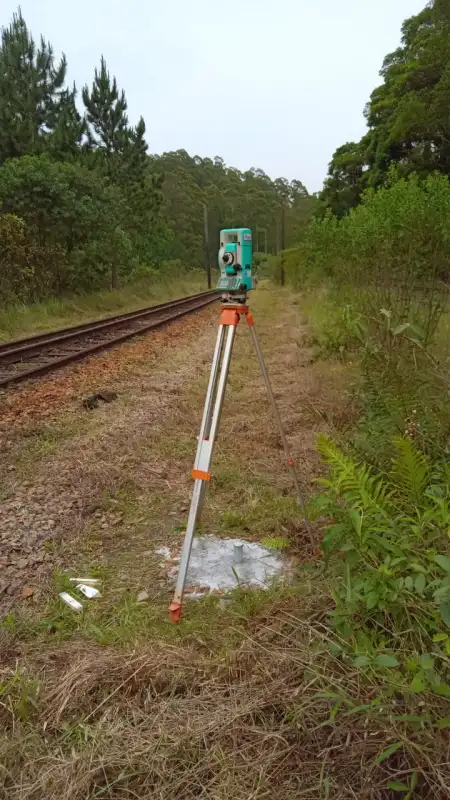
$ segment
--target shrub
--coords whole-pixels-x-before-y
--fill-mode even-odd
[[[0,296],[3,303],[16,300],[23,301],[34,300],[46,292],[51,281],[51,275],[56,273],[64,263],[64,253],[58,246],[49,244],[42,246],[30,237],[25,224],[23,220],[14,214],[0,214],[0,261],[1,269]]]
[[[291,283],[297,287],[329,279],[338,287],[347,286],[357,290],[359,310],[375,318],[383,307],[391,311],[399,324],[413,317],[430,341],[440,318],[442,283],[449,279],[450,241],[448,222],[450,215],[450,185],[447,176],[433,175],[422,181],[415,175],[396,181],[392,172],[391,185],[378,191],[368,190],[363,197],[363,202],[341,221],[329,214],[324,219],[312,221],[298,249],[286,254],[286,271]]]
[[[393,442],[394,456],[388,473],[378,471],[348,455],[329,438],[320,437],[319,447],[329,474],[318,481],[326,490],[314,498],[310,508],[315,516],[325,515],[332,520],[323,536],[323,549],[328,563],[333,566],[335,607],[331,614],[336,628],[343,637],[361,643],[368,663],[374,653],[384,648],[400,652],[404,649],[425,653],[434,651],[435,668],[426,677],[426,682],[439,694],[450,696],[448,657],[450,653],[450,565],[448,532],[450,527],[450,470],[447,465],[435,464],[421,452],[408,437],[399,437]]]
[[[2,280],[0,284],[0,289],[3,298],[20,292],[24,284],[33,274],[34,269],[30,268],[25,238],[25,226],[22,220],[13,214],[2,214],[0,218],[0,251]]]

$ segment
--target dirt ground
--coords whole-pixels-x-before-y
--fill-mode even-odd
[[[54,576],[84,572],[104,575],[106,595],[112,603],[146,590],[152,600],[165,600],[172,590],[154,549],[163,545],[177,551],[181,542],[191,491],[190,469],[193,460],[218,319],[218,306],[213,306],[160,331],[0,397],[0,612],[3,616],[13,609],[40,614],[56,592]],[[308,550],[304,525],[292,492],[284,458],[246,326],[241,323],[237,337],[210,490],[205,505],[203,529],[207,532],[234,534],[251,539],[287,535],[298,548]],[[263,285],[252,298],[257,327],[305,495],[319,470],[314,445],[315,434],[335,425],[340,408],[345,413],[346,400],[340,364],[325,367],[313,358],[298,298]],[[118,394],[116,400],[89,411],[83,407],[82,399],[105,388]]]
[[[218,306],[95,359],[1,398],[0,602],[0,800],[260,800],[387,800],[398,794],[385,786],[417,774],[420,798],[447,799],[448,731],[430,727],[424,748],[406,739],[395,697],[382,714],[377,679],[365,678],[330,637],[329,614],[335,606],[326,571],[308,539],[246,327],[239,326],[210,485],[206,495],[201,532],[259,541],[287,539],[293,578],[264,591],[247,591],[238,586],[226,603],[216,596],[184,602],[182,623],[171,625],[167,609],[174,589],[156,549],[167,546],[173,559],[181,545],[192,485],[190,475],[218,322]],[[296,458],[302,490],[307,496],[321,470],[314,444],[317,433],[344,431],[355,413],[349,365],[332,358],[322,360],[310,345],[311,336],[302,311],[302,297],[263,284],[250,300],[290,445]],[[84,602],[83,613],[76,613],[59,601],[59,591],[74,589],[68,578],[80,575],[100,577],[102,598]],[[87,411],[82,398],[105,388],[117,393],[116,400]],[[403,713],[422,714],[420,699]]]

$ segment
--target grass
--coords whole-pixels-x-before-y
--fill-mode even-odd
[[[13,438],[15,433],[10,426],[8,433],[9,448],[0,457],[0,497],[6,499],[14,490],[18,483],[32,480],[36,475],[36,464],[43,463],[59,453],[66,446],[70,447],[72,441],[83,433],[87,433],[95,427],[95,420],[88,415],[76,417],[76,414],[64,412],[59,419],[50,420],[30,426],[22,431]]]
[[[202,603],[191,603],[186,607],[182,624],[175,626],[170,622],[168,614],[168,600],[162,599],[160,592],[156,590],[148,602],[138,602],[135,592],[127,591],[118,599],[112,597],[107,588],[112,584],[113,573],[103,566],[95,567],[91,565],[82,575],[101,579],[104,590],[103,597],[85,605],[82,614],[75,614],[58,596],[60,592],[68,592],[82,601],[82,596],[75,589],[66,572],[59,571],[53,575],[53,597],[47,604],[44,614],[26,613],[8,615],[2,623],[1,631],[12,639],[20,640],[24,646],[34,650],[36,643],[46,650],[52,650],[55,646],[69,641],[77,648],[82,642],[89,647],[95,644],[116,646],[125,653],[129,648],[140,649],[146,646],[149,640],[170,643],[192,643],[199,642],[212,648],[218,646],[226,650],[242,638],[242,625],[246,625],[251,617],[281,598],[294,596],[298,589],[294,590],[290,587],[274,586],[266,591],[246,592],[238,587],[230,596],[230,603],[222,610],[219,605],[220,599],[215,596],[205,597]],[[217,639],[217,622],[221,625],[221,638]]]
[[[14,471],[16,476],[20,476],[21,479],[29,479],[32,475],[34,471],[36,462],[49,457],[54,453],[58,451],[62,444],[79,432],[79,423],[72,418],[68,418],[63,424],[43,424],[28,430],[23,434],[22,446],[14,461]]]
[[[0,341],[82,323],[111,314],[131,311],[145,306],[164,302],[182,296],[206,290],[206,279],[200,270],[172,276],[161,274],[115,290],[96,292],[64,298],[54,298],[28,305],[24,304],[16,304],[0,310]]]
[[[312,575],[299,589],[249,596],[236,594],[232,607],[221,613],[213,599],[176,628],[155,624],[153,609],[128,602],[118,607],[114,624],[103,626],[99,645],[90,643],[97,630],[67,613],[70,642],[57,634],[53,651],[47,647],[40,671],[24,662],[19,670],[4,670],[0,691],[3,732],[0,745],[5,790],[11,798],[57,797],[63,800],[100,797],[221,798],[376,798],[405,797],[415,785],[417,797],[446,798],[445,765],[434,762],[433,753],[446,751],[446,730],[439,723],[439,709],[432,697],[424,709],[413,696],[403,704],[387,693],[380,697],[378,676],[373,673],[362,679],[360,671],[351,665],[342,642],[334,641],[322,617],[331,598],[325,582]],[[130,629],[152,639],[151,643],[128,649]],[[3,648],[14,647],[12,635]]]
[[[278,548],[288,541],[299,562],[293,583],[250,594],[238,588],[225,608],[215,596],[186,606],[181,625],[170,625],[166,609],[172,592],[148,548],[180,541],[190,489],[189,476],[213,337],[207,331],[188,347],[162,351],[161,363],[142,374],[143,392],[114,407],[106,419],[93,417],[81,439],[75,424],[70,434],[36,452],[51,477],[62,463],[75,463],[92,506],[79,539],[61,544],[59,554],[65,568],[57,570],[48,591],[6,619],[0,630],[0,790],[8,800],[64,800],[154,798],[161,800],[298,800],[385,800],[448,797],[448,702],[431,691],[404,691],[404,677],[396,669],[379,669],[375,659],[364,670],[355,665],[355,653],[365,649],[360,638],[341,635],[329,616],[336,606],[336,586],[321,560],[313,559],[285,469],[258,371],[246,335],[239,329],[203,522],[203,531],[270,541]],[[296,297],[262,287],[252,302],[273,381],[300,467],[300,479],[306,492],[320,469],[312,444],[323,419],[346,403],[342,385],[349,373],[340,358],[309,364],[302,339],[306,333]],[[69,587],[69,569],[101,576],[104,596],[77,615],[59,601],[58,592]],[[410,635],[403,638],[404,662],[413,661]],[[137,591],[145,585],[150,601],[137,603]]]

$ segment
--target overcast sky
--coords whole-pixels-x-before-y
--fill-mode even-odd
[[[79,87],[92,80],[94,68],[103,53],[121,88],[125,89],[132,123],[144,115],[150,151],[156,153],[183,148],[193,155],[222,156],[227,163],[244,170],[252,166],[263,168],[271,177],[283,176],[302,180],[311,192],[319,190],[334,150],[343,143],[360,138],[365,129],[363,110],[372,90],[380,82],[378,74],[384,56],[398,46],[402,21],[425,7],[426,0],[240,0],[44,0],[20,0],[22,12],[35,37],[43,33],[58,54],[64,51],[68,60],[68,77]],[[18,6],[17,0],[0,0],[0,24],[5,26]]]

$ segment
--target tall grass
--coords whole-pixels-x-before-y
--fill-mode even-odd
[[[63,643],[20,670],[0,669],[0,789],[9,800],[83,800],[88,797],[121,800],[132,798],[243,800],[327,800],[391,800],[413,798],[447,800],[449,774],[446,756],[448,739],[442,699],[426,692],[401,695],[397,670],[375,655],[363,669],[348,656],[346,639],[334,636],[323,620],[330,597],[326,583],[315,575],[313,588],[306,578],[295,592],[255,594],[245,611],[238,597],[227,612],[213,611],[214,625],[198,624],[189,632],[178,629],[177,642],[154,641],[137,649],[100,648],[83,641]],[[4,653],[14,653],[15,639],[4,637]]]

